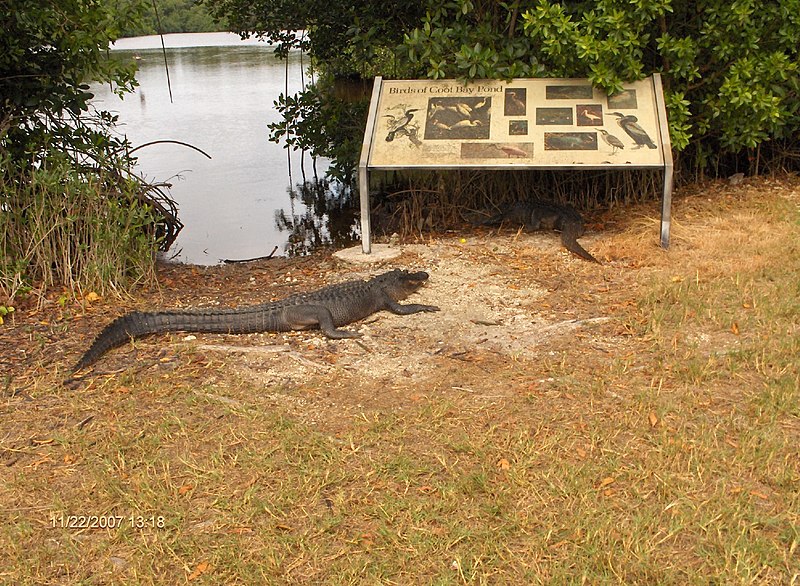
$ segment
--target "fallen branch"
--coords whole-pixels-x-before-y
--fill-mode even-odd
[[[263,260],[269,260],[273,258],[275,254],[279,247],[275,246],[271,253],[269,255],[257,257],[246,259],[221,259],[221,263],[228,264],[245,263],[258,261]]]

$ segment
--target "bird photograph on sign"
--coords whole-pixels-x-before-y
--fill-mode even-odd
[[[492,97],[486,96],[466,97],[452,97],[430,98],[428,104],[425,136],[426,140],[478,139],[489,138],[491,118],[490,114],[492,101]]]
[[[597,126],[603,124],[602,107],[603,106],[595,104],[587,105],[582,105],[580,104],[576,106],[577,115],[577,119],[576,121],[578,126]]]

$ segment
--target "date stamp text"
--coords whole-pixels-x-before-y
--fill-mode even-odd
[[[126,527],[136,529],[163,529],[167,526],[164,515],[139,515],[135,514],[127,515],[76,515],[54,514],[50,517],[51,527],[66,529],[113,529]]]

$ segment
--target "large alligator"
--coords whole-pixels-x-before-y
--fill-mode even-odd
[[[577,242],[577,238],[584,234],[584,226],[582,217],[573,207],[533,199],[518,202],[482,223],[486,225],[499,225],[503,223],[510,223],[522,226],[529,231],[551,230],[560,231],[562,245],[571,252],[588,261],[600,263]]]
[[[106,352],[132,339],[158,333],[184,331],[210,333],[234,333],[275,332],[318,328],[330,338],[337,339],[360,337],[359,333],[337,328],[358,321],[380,310],[385,310],[402,315],[440,310],[437,306],[397,303],[424,285],[429,276],[425,271],[412,272],[396,269],[366,280],[354,280],[328,286],[312,292],[296,294],[285,299],[242,308],[173,310],[154,312],[133,312],[117,318],[103,329],[89,349],[77,363],[72,372],[82,369],[94,363]]]

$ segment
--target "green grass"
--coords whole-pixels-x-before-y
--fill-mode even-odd
[[[214,423],[165,414],[147,422],[99,420],[90,433],[72,431],[49,445],[53,479],[32,484],[31,474],[20,474],[9,486],[14,491],[53,496],[34,516],[20,510],[2,531],[7,549],[31,564],[13,576],[15,583],[59,583],[60,568],[69,568],[75,584],[114,581],[111,558],[126,560],[118,576],[143,584],[182,581],[205,561],[213,569],[199,583],[431,583],[705,583],[709,578],[754,584],[793,578],[799,568],[788,556],[798,545],[797,467],[778,425],[737,412],[691,413],[664,399],[659,406],[669,424],[651,429],[644,421],[655,397],[639,407],[632,400],[610,425],[605,417],[589,420],[592,428],[577,433],[574,428],[541,423],[528,429],[495,424],[492,409],[461,411],[439,402],[404,415],[372,416],[338,439],[277,416],[242,415],[219,409]],[[166,528],[84,532],[48,527],[49,514],[59,512],[164,516]],[[83,462],[65,463],[69,454],[82,454]],[[191,395],[176,394],[179,405]]]

